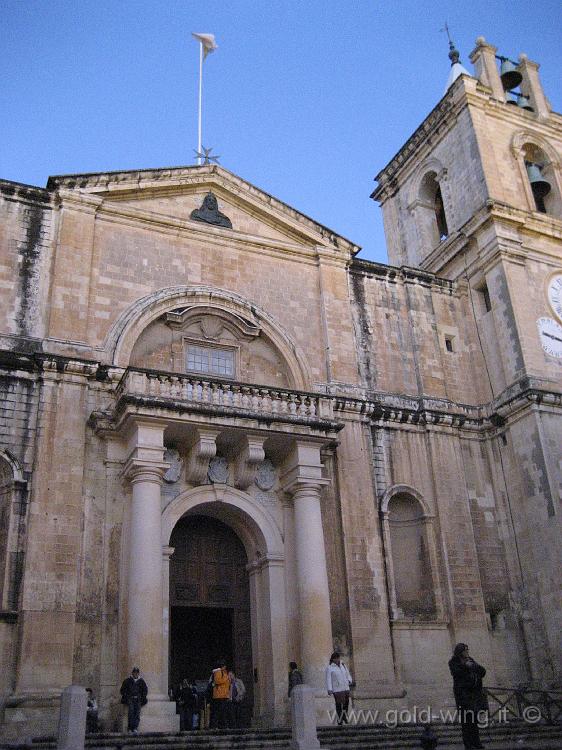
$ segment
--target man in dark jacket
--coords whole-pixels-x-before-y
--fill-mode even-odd
[[[449,668],[453,677],[453,688],[456,704],[460,714],[463,742],[466,750],[479,750],[484,747],[479,740],[478,713],[487,711],[487,700],[482,683],[482,678],[486,675],[486,670],[469,656],[469,649],[466,644],[460,643],[455,646],[453,656],[449,662]]]
[[[120,691],[121,695],[121,703],[128,706],[128,731],[134,734],[138,734],[138,729],[140,721],[141,706],[146,705],[148,689],[146,683],[140,676],[140,671],[138,667],[134,667],[130,676],[123,681]]]
[[[288,684],[288,695],[290,698],[293,688],[297,685],[302,685],[304,681],[301,671],[299,670],[296,662],[292,661],[289,665]]]

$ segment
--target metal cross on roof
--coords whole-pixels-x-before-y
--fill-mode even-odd
[[[213,148],[207,148],[202,146],[200,151],[194,149],[197,159],[202,160],[202,165],[207,165],[213,163],[219,164],[220,155],[215,156],[211,154]]]

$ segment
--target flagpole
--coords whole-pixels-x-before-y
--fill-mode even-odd
[[[202,85],[203,63],[203,42],[200,40],[200,59],[199,82],[199,96],[198,119],[198,165],[201,166],[202,162],[202,158],[200,154],[202,153]]]

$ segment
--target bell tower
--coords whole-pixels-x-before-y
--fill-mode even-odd
[[[520,625],[525,632],[532,680],[547,685],[560,678],[559,665],[562,661],[556,634],[562,630],[561,603],[558,598],[559,540],[561,530],[562,354],[562,116],[552,110],[539,79],[539,65],[521,53],[516,61],[501,54],[481,36],[469,57],[475,69],[471,76],[460,64],[458,52],[451,52],[452,69],[443,97],[384,169],[376,177],[378,184],[372,196],[382,207],[390,264],[420,268],[452,281],[464,305],[466,334],[483,358],[489,390],[486,403],[479,404],[496,428],[482,435],[482,441],[491,448],[501,481],[495,491],[499,503],[504,495],[508,533],[514,553],[511,565],[516,584]]]

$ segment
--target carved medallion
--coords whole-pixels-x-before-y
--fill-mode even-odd
[[[269,459],[266,459],[260,463],[257,469],[255,482],[259,489],[266,491],[271,490],[276,481],[275,468],[273,464]]]
[[[218,210],[218,202],[216,197],[211,191],[205,195],[201,208],[191,211],[191,219],[214,225],[220,226],[228,228],[232,228],[231,220],[225,215]]]
[[[206,316],[200,320],[200,328],[202,333],[205,338],[214,340],[218,339],[224,328],[223,320],[216,316]]]
[[[211,483],[227,484],[228,480],[229,472],[228,462],[225,457],[215,456],[209,461],[208,477]]]
[[[170,466],[163,476],[163,480],[167,483],[172,484],[178,481],[181,475],[183,460],[180,455],[178,450],[174,448],[167,448],[164,454],[164,461],[171,464]]]

